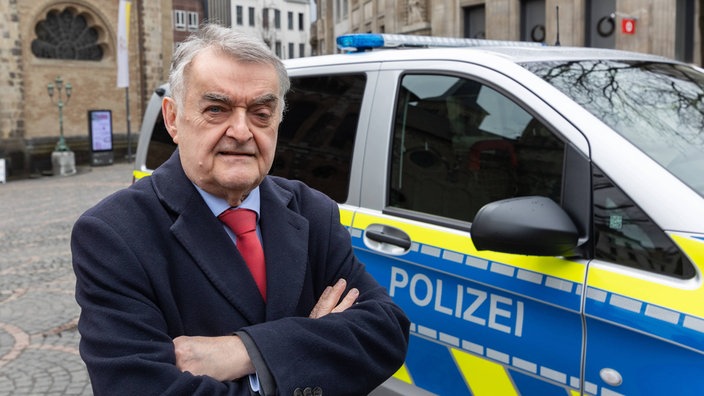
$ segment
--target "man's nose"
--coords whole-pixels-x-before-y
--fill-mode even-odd
[[[228,121],[228,127],[226,133],[227,136],[239,141],[245,141],[251,139],[253,135],[252,134],[247,123],[246,110],[240,108],[236,108]]]

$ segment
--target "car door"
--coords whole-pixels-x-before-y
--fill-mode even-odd
[[[704,370],[704,347],[703,290],[694,265],[697,260],[701,263],[704,241],[701,235],[662,230],[645,211],[625,191],[601,169],[595,165],[593,177],[594,202],[595,258],[589,265],[585,302],[586,338],[585,388],[590,394],[611,395],[640,394],[700,394],[704,392],[704,380],[700,375]],[[651,186],[663,188],[656,177],[650,180]],[[673,194],[673,201],[677,201],[678,194]],[[649,194],[637,194],[642,198]]]
[[[531,92],[503,74],[482,67],[459,62],[412,62],[384,64],[375,96],[377,107],[393,108],[394,112],[376,112],[370,123],[365,155],[361,204],[350,229],[357,255],[412,320],[408,358],[396,377],[439,395],[507,395],[514,394],[561,395],[581,389],[581,369],[583,330],[580,314],[583,284],[586,274],[586,262],[555,257],[529,257],[476,250],[471,239],[470,224],[479,207],[494,200],[518,196],[543,195],[561,203],[564,177],[569,168],[566,152],[585,147],[583,137]]]
[[[360,163],[366,137],[366,129],[358,126],[369,118],[373,88],[376,84],[378,63],[361,63],[356,65],[323,63],[296,65],[287,64],[291,87],[286,99],[286,108],[283,120],[279,127],[276,155],[270,173],[274,175],[299,180],[323,192],[339,204],[342,225],[349,227],[359,202],[359,181],[361,173]]]

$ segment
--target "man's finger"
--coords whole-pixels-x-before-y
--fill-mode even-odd
[[[324,291],[309,316],[311,318],[320,318],[332,312],[340,300],[346,287],[346,281],[343,279],[338,280],[334,286],[328,286]]]
[[[359,290],[353,287],[347,294],[344,298],[336,307],[332,309],[331,313],[336,313],[343,312],[354,304],[359,296]]]

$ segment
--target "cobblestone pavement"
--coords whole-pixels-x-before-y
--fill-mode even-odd
[[[78,353],[79,336],[76,328],[79,310],[74,298],[75,278],[72,271],[69,241],[72,225],[81,213],[109,194],[131,184],[131,163],[117,163],[102,167],[80,167],[76,175],[64,177],[52,176],[13,181],[0,185],[0,395],[88,395],[92,393],[85,367]]]

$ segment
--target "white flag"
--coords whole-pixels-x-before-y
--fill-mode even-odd
[[[119,6],[118,27],[117,54],[117,88],[125,88],[129,87],[129,31],[130,19],[131,1],[127,0],[120,0]]]

